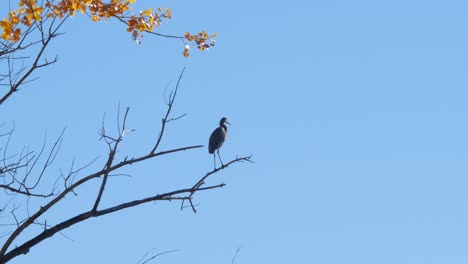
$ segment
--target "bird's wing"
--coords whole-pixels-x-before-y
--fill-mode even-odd
[[[222,146],[222,145],[224,141],[224,135],[221,127],[217,127],[212,133],[209,139],[209,152],[210,154],[214,153],[215,150]]]

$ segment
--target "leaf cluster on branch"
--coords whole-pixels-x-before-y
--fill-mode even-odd
[[[11,42],[16,42],[21,41],[30,26],[42,24],[47,21],[65,20],[70,16],[74,16],[78,13],[85,14],[95,22],[114,18],[127,25],[127,31],[131,33],[132,38],[139,43],[144,33],[152,34],[164,37],[182,39],[193,43],[197,46],[199,50],[204,50],[211,46],[214,46],[216,34],[209,35],[204,31],[192,36],[188,32],[184,35],[167,35],[158,33],[154,30],[161,25],[164,20],[168,20],[172,18],[172,13],[170,9],[166,7],[162,8],[150,8],[135,14],[132,11],[132,5],[137,0],[112,0],[108,3],[101,0],[67,0],[49,1],[38,3],[37,0],[19,0],[18,8],[9,10],[8,16],[4,18],[0,21],[1,33],[1,37],[4,41]],[[185,57],[189,57],[189,45],[185,43],[183,54]]]

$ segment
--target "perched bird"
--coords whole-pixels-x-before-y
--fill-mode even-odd
[[[227,121],[227,117],[223,117],[220,121],[219,123],[219,127],[214,130],[211,135],[209,139],[209,143],[208,150],[209,154],[213,154],[214,160],[214,167],[216,170],[216,156],[215,151],[217,152],[219,160],[220,160],[222,167],[223,165],[219,152],[220,147],[222,146],[227,136],[227,128],[225,124],[231,124]]]

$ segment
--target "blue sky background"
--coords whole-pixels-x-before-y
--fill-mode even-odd
[[[136,263],[149,250],[156,248],[155,253],[177,249],[181,251],[159,257],[157,263],[230,263],[236,251],[240,250],[235,263],[349,263],[414,264],[447,263],[468,263],[468,91],[468,3],[464,1],[303,1],[276,2],[253,1],[167,1],[155,2],[139,0],[138,7],[168,6],[174,17],[160,32],[177,34],[204,29],[218,33],[216,48],[202,54],[193,50],[190,59],[182,58],[182,41],[146,36],[140,46],[131,40],[123,25],[116,22],[94,24],[81,15],[71,19],[64,29],[66,33],[49,48],[50,57],[59,54],[60,62],[40,72],[40,79],[27,86],[2,107],[2,121],[15,122],[16,131],[11,147],[19,149],[26,144],[39,150],[46,130],[49,143],[67,126],[65,139],[55,168],[50,171],[50,181],[55,180],[60,168],[67,170],[73,158],[78,167],[100,156],[94,168],[104,165],[106,146],[97,138],[104,112],[109,126],[114,127],[118,105],[131,108],[129,126],[136,129],[123,143],[119,157],[139,155],[149,150],[159,128],[164,110],[164,90],[174,87],[181,69],[186,68],[173,114],[188,116],[169,125],[162,149],[207,143],[209,135],[223,115],[231,121],[228,138],[221,152],[225,161],[240,155],[253,155],[255,164],[241,163],[211,178],[209,184],[226,183],[226,188],[198,194],[198,213],[181,209],[178,202],[149,204],[79,224],[52,238],[11,263]],[[103,199],[104,206],[191,185],[212,167],[212,158],[204,148],[164,157],[121,170],[133,177],[112,177]],[[56,223],[90,208],[98,186],[80,189],[77,197],[69,196],[61,207],[48,219],[48,224]]]

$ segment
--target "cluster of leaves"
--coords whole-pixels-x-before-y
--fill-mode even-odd
[[[214,45],[216,34],[210,36],[204,31],[195,35],[185,34],[185,36],[172,36],[160,34],[154,32],[155,28],[159,27],[163,21],[171,19],[171,10],[167,8],[158,8],[154,10],[152,8],[142,11],[137,15],[132,13],[132,4],[137,0],[111,0],[107,4],[101,0],[64,0],[52,1],[46,0],[45,4],[38,4],[36,0],[19,0],[19,8],[10,10],[7,17],[0,21],[1,31],[1,38],[6,41],[13,42],[19,42],[22,38],[22,27],[30,27],[33,23],[42,22],[48,19],[64,19],[69,16],[73,16],[77,13],[87,14],[94,22],[115,18],[127,25],[127,31],[131,33],[132,38],[139,43],[139,39],[143,37],[142,33],[152,33],[158,36],[185,39],[195,44],[199,50],[204,50]],[[189,57],[189,45],[186,43],[183,54],[185,57]]]
[[[40,6],[38,6],[36,0],[21,0],[19,3],[19,9],[10,11],[7,18],[0,21],[0,25],[2,29],[1,37],[7,41],[16,42],[21,39],[21,28],[17,27],[20,23],[28,27],[31,26],[34,21],[39,21],[42,19],[42,15],[44,8]]]
[[[203,29],[203,31],[199,33],[196,35],[191,35],[188,31],[185,35],[185,38],[190,42],[195,42],[199,50],[204,51],[202,50],[206,50],[210,47],[213,47],[215,44],[216,33],[210,36]],[[186,57],[190,56],[189,55],[189,49],[190,49],[189,45],[186,45],[183,54]]]
[[[142,38],[144,36],[139,33],[141,32],[153,32],[154,28],[160,26],[162,19],[171,19],[171,13],[170,9],[166,8],[158,8],[154,13],[152,8],[151,8],[144,11],[142,11],[138,17],[133,15],[128,19],[127,24],[128,26],[127,31],[132,32],[133,39],[139,42],[138,37]]]
[[[93,21],[98,21],[102,18],[110,18],[121,15],[129,9],[130,1],[125,1],[113,0],[108,3],[103,3],[102,1],[92,0],[62,0],[55,4],[49,1],[44,5],[52,11],[52,12],[47,15],[50,17],[57,16],[62,18],[68,15],[74,16],[76,12],[84,13],[89,12],[90,15]]]

